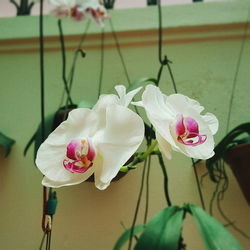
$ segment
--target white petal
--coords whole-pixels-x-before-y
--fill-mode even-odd
[[[89,178],[94,172],[94,168],[91,168],[86,172],[84,178],[78,178],[81,176],[76,176],[81,174],[74,173],[76,174],[75,178],[71,178],[71,180],[69,181],[54,181],[49,179],[45,176],[42,181],[42,185],[46,186],[47,187],[58,188],[60,187],[74,185],[79,184]]]
[[[170,126],[172,122],[176,119],[176,115],[175,110],[166,104],[167,102],[167,98],[168,97],[163,94],[162,93],[158,87],[151,85],[147,85],[145,90],[142,96],[142,99],[143,105],[146,111],[148,119],[152,124],[157,132],[168,142],[175,148],[179,148],[178,147],[170,132]]]
[[[115,104],[119,104],[119,99],[117,95],[111,94],[103,94],[105,95],[101,95],[98,100],[96,104],[94,105],[93,110],[103,112],[106,108],[107,106]]]
[[[138,148],[143,140],[144,134],[144,125],[143,121],[137,114],[125,107],[119,105],[115,105],[107,108],[106,115],[106,127],[102,134],[93,139],[98,151],[102,155],[103,159],[103,163],[97,166],[96,165],[96,169],[95,176],[96,182],[102,189],[109,185],[110,181],[116,176],[120,169],[134,153]]]
[[[40,147],[38,150],[36,160],[36,164],[40,171],[49,179],[55,182],[61,182],[70,184],[77,183],[81,182],[85,180],[91,175],[90,170],[84,173],[79,174],[70,172],[64,168],[63,164],[66,154],[66,148],[69,142],[74,139],[86,137],[92,137],[96,131],[96,125],[94,125],[98,123],[98,118],[95,113],[91,110],[85,109],[75,109],[69,113],[68,119],[60,125],[54,130]]]
[[[116,85],[115,88],[120,98],[120,105],[127,107],[130,103],[134,97],[142,88],[142,87],[137,88],[131,91],[126,94],[126,89],[124,85]]]
[[[157,138],[159,148],[162,153],[163,153],[170,161],[172,157],[171,154],[171,150],[172,152],[171,146],[157,131],[156,134],[156,140]]]
[[[147,113],[151,117],[148,119],[173,119],[173,115],[175,118],[175,113],[171,113],[173,112],[168,108],[166,104],[167,96],[162,93],[158,87],[151,85],[147,85],[145,90],[142,95],[142,99],[143,105]]]
[[[139,102],[131,102],[131,104],[134,104],[132,105],[143,107],[143,102],[141,101],[137,101]]]
[[[195,110],[199,115],[201,111],[204,110],[204,107],[200,105],[197,101],[186,96],[181,94],[173,94],[169,96],[168,95],[167,102],[170,106],[171,105],[177,114],[183,114],[184,116],[188,116],[188,112],[190,109]]]
[[[206,122],[210,129],[213,135],[218,131],[218,128],[219,124],[218,120],[215,115],[214,115],[211,113],[207,113],[203,116],[202,117],[205,122]]]
[[[124,85],[117,85],[116,84],[115,89],[117,93],[120,98],[124,98],[126,94],[126,89]]]

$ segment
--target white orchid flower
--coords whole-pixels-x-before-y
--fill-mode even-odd
[[[115,95],[102,95],[92,110],[85,108],[76,109],[70,112],[68,119],[60,124],[49,136],[40,147],[37,153],[36,161],[36,165],[44,175],[42,184],[49,187],[58,187],[78,184],[84,181],[94,174],[96,187],[101,190],[108,187],[112,179],[116,176],[120,169],[136,151],[142,142],[144,135],[144,124],[141,118],[134,112],[127,108],[128,103],[139,90],[134,91],[127,94],[124,93],[125,87],[121,86],[116,87],[121,98]]]
[[[103,26],[103,20],[108,19],[109,17],[107,13],[107,11],[104,6],[99,2],[101,1],[95,0],[83,0],[82,2],[82,6],[86,13],[90,14],[92,18],[96,21],[96,23],[102,26]]]
[[[56,7],[51,11],[52,15],[59,19],[70,17],[74,20],[76,21],[80,21],[84,19],[85,17],[84,9],[83,9],[82,5],[81,0],[50,0],[50,3]]]
[[[198,159],[207,159],[213,156],[214,142],[213,135],[218,131],[218,120],[213,114],[209,113],[203,115],[199,114],[205,109],[198,102],[181,94],[174,94],[167,96],[161,92],[159,88],[149,84],[142,95],[142,101],[136,104],[144,107],[148,118],[156,130],[156,138],[158,142],[160,150],[164,153],[167,158],[171,159],[171,150],[179,151],[190,157]]]

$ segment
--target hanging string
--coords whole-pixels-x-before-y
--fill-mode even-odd
[[[144,161],[143,169],[142,173],[141,184],[140,188],[136,205],[136,207],[133,220],[132,223],[130,234],[129,242],[128,246],[128,250],[131,250],[132,246],[133,237],[134,231],[134,229],[136,222],[138,214],[141,201],[144,185],[145,176],[147,163],[148,159],[150,159],[151,156],[149,156],[149,158]]]
[[[161,154],[159,154],[158,157],[159,163],[162,169],[163,174],[164,178],[164,188],[165,196],[167,203],[168,206],[171,206],[172,204],[169,194],[168,187],[168,177],[166,169],[163,158]]]
[[[236,69],[234,77],[233,82],[232,90],[229,103],[229,108],[226,126],[226,134],[228,133],[231,117],[233,103],[236,86],[237,81],[238,79],[238,75],[242,58],[243,53],[245,45],[247,35],[249,19],[250,19],[250,7],[248,10],[248,13],[244,29],[243,38],[241,42],[240,49],[236,66]]]
[[[146,192],[145,203],[145,207],[144,220],[144,224],[148,223],[147,222],[148,215],[149,201],[149,179],[150,175],[151,161],[151,157],[149,157],[146,171],[146,187],[145,194]]]
[[[178,93],[176,84],[172,70],[170,64],[173,62],[169,60],[165,54],[163,57],[162,52],[162,36],[163,34],[162,29],[163,31],[162,24],[162,17],[161,0],[157,0],[159,23],[158,34],[159,34],[158,41],[158,59],[161,65],[160,69],[158,73],[157,80],[157,84],[155,85],[159,86],[161,76],[163,69],[164,66],[167,66],[168,71],[170,75],[171,80],[175,93]],[[191,158],[194,172],[197,186],[200,199],[203,208],[205,211],[205,205],[203,195],[201,190],[200,183],[198,177],[195,163],[193,158]]]
[[[45,99],[44,94],[45,90],[44,83],[44,47],[43,22],[43,0],[40,0],[40,6],[39,25],[39,33],[40,55],[40,92],[41,98],[40,96],[41,104],[40,102],[41,112],[41,136],[43,142],[45,139]]]
[[[40,54],[40,86],[41,104],[40,102],[41,110],[41,136],[43,142],[45,139],[45,96],[44,91],[45,93],[44,73],[44,43],[43,24],[43,0],[40,0],[40,6],[39,25],[39,34]],[[43,209],[42,224],[42,228],[45,233],[45,227],[44,229],[45,221],[45,209],[47,197],[47,188],[45,187],[43,187]]]
[[[70,105],[73,105],[73,103],[72,99],[70,95],[70,91],[68,85],[68,83],[66,77],[66,57],[65,50],[64,37],[63,35],[62,22],[60,18],[58,21],[59,34],[61,47],[62,63],[62,77],[64,85],[65,92],[67,93],[67,100],[68,100]]]
[[[87,56],[86,55],[82,49],[82,45],[84,42],[87,36],[87,33],[90,26],[91,21],[90,18],[87,22],[86,27],[85,25],[84,31],[82,35],[79,43],[76,50],[75,51],[73,60],[70,71],[67,82],[70,94],[72,89],[75,72],[76,64],[78,56],[80,55],[83,57]],[[63,104],[64,97],[65,93],[65,89],[63,92],[59,106],[60,108]],[[69,103],[68,97],[67,99],[66,97],[66,101],[65,105],[67,106]]]
[[[212,196],[210,200],[210,212],[212,215],[213,211],[213,205],[216,200],[216,202],[217,208],[220,214],[226,222],[226,227],[231,227],[245,238],[250,239],[250,236],[248,235],[243,231],[235,225],[235,222],[232,222],[229,218],[224,212],[221,206],[221,202],[224,198],[225,193],[228,188],[229,184],[229,182],[225,166],[225,163],[223,159],[219,159],[214,165],[215,171],[217,172],[217,176],[216,177],[218,181],[217,181],[215,189]],[[235,74],[233,79],[232,90],[229,103],[229,108],[226,125],[226,135],[228,132],[231,119],[232,110],[234,97],[235,95],[235,91],[238,79],[239,72],[246,41],[250,16],[250,9],[249,7],[247,18],[245,24],[240,47],[237,61],[236,66]]]
[[[97,99],[98,99],[101,93],[102,83],[103,77],[104,61],[104,45],[105,35],[104,28],[102,28],[101,37],[101,50],[100,65],[99,81],[98,88],[98,94]]]
[[[131,83],[127,68],[125,62],[125,61],[122,54],[118,38],[114,29],[114,27],[111,17],[109,20],[112,34],[114,39],[115,43],[120,59],[122,63],[123,68],[128,84],[130,85]],[[139,112],[137,106],[134,105],[135,112],[139,115]]]
[[[127,68],[122,54],[120,46],[116,33],[114,29],[113,23],[111,18],[109,18],[109,21],[113,37],[115,41],[116,46],[120,59],[122,63],[123,68],[128,84],[132,83],[130,81],[130,80]]]
[[[200,183],[198,175],[196,166],[195,162],[193,158],[191,158],[193,168],[196,182],[197,186],[200,199],[200,200],[203,210],[206,210],[205,204],[202,192]]]

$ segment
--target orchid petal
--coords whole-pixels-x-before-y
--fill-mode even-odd
[[[175,112],[183,114],[184,116],[189,112],[187,111],[191,106],[192,110],[195,110],[199,115],[204,109],[204,107],[200,105],[200,103],[184,95],[180,94],[171,94],[173,95],[169,95],[167,99],[167,103],[174,107],[175,111]]]
[[[77,182],[81,182],[85,180],[93,173],[90,169],[86,172],[81,174],[73,173],[69,172],[64,168],[63,163],[66,153],[67,146],[71,140],[83,137],[91,137],[96,131],[96,126],[94,125],[98,123],[98,118],[94,111],[82,108],[84,109],[76,109],[70,112],[67,120],[62,123],[54,130],[40,147],[37,153],[36,161],[36,165],[45,176],[52,181],[57,182],[67,182],[69,186]]]
[[[156,138],[158,142],[158,145],[159,149],[166,157],[166,159],[167,157],[170,161],[172,157],[171,153],[172,149],[170,144],[157,132],[156,133]]]
[[[80,175],[75,174],[75,177],[70,179],[70,183],[69,181],[55,181],[51,180],[45,176],[42,181],[42,185],[47,186],[45,187],[59,188],[65,186],[69,186],[79,184],[86,180],[87,179],[94,173],[95,169],[94,167],[88,170],[88,171],[84,177],[85,178],[80,178]]]
[[[215,115],[214,115],[211,113],[207,113],[203,116],[202,117],[209,127],[213,135],[218,131],[218,128],[219,124],[218,120]]]
[[[131,102],[131,104],[136,106],[143,107],[144,106],[142,101],[138,101],[136,102]]]
[[[147,85],[142,95],[142,101],[145,109],[148,115],[153,119],[158,119],[160,120],[164,118],[165,119],[171,119],[173,118],[175,114],[171,114],[171,110],[168,110],[164,107],[166,107],[166,102],[167,96],[166,96],[163,94],[161,92],[156,86],[152,85]],[[156,111],[157,109],[157,113]]]
[[[137,88],[131,91],[126,94],[126,90],[125,86],[121,85],[116,85],[115,88],[120,98],[120,105],[127,107],[130,103],[134,97],[142,88],[142,87]]]
[[[96,138],[92,139],[97,147],[97,151],[102,155],[103,159],[102,165],[96,166],[97,170],[95,173],[95,176],[97,187],[101,189],[108,186],[111,180],[116,176],[120,169],[127,161],[139,147],[143,139],[144,135],[144,124],[141,118],[137,114],[126,108],[122,106],[118,105],[114,105],[107,108],[106,115],[106,126],[102,134],[99,134]]]

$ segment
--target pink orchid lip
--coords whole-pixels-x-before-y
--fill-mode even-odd
[[[85,138],[83,139],[75,139],[71,141],[70,142],[67,146],[66,158],[64,159],[63,164],[65,168],[69,171],[73,173],[84,173],[93,165],[93,161],[95,157],[96,153],[93,145],[90,139],[89,138]]]
[[[188,146],[196,146],[202,144],[206,141],[207,137],[207,135],[201,135],[199,132],[199,126],[196,120],[191,117],[183,117],[183,115],[178,115],[177,119],[176,128],[177,138],[178,142]]]
[[[82,21],[84,18],[85,17],[83,11],[81,9],[81,5],[77,4],[72,8],[71,9],[71,17],[76,21]]]

